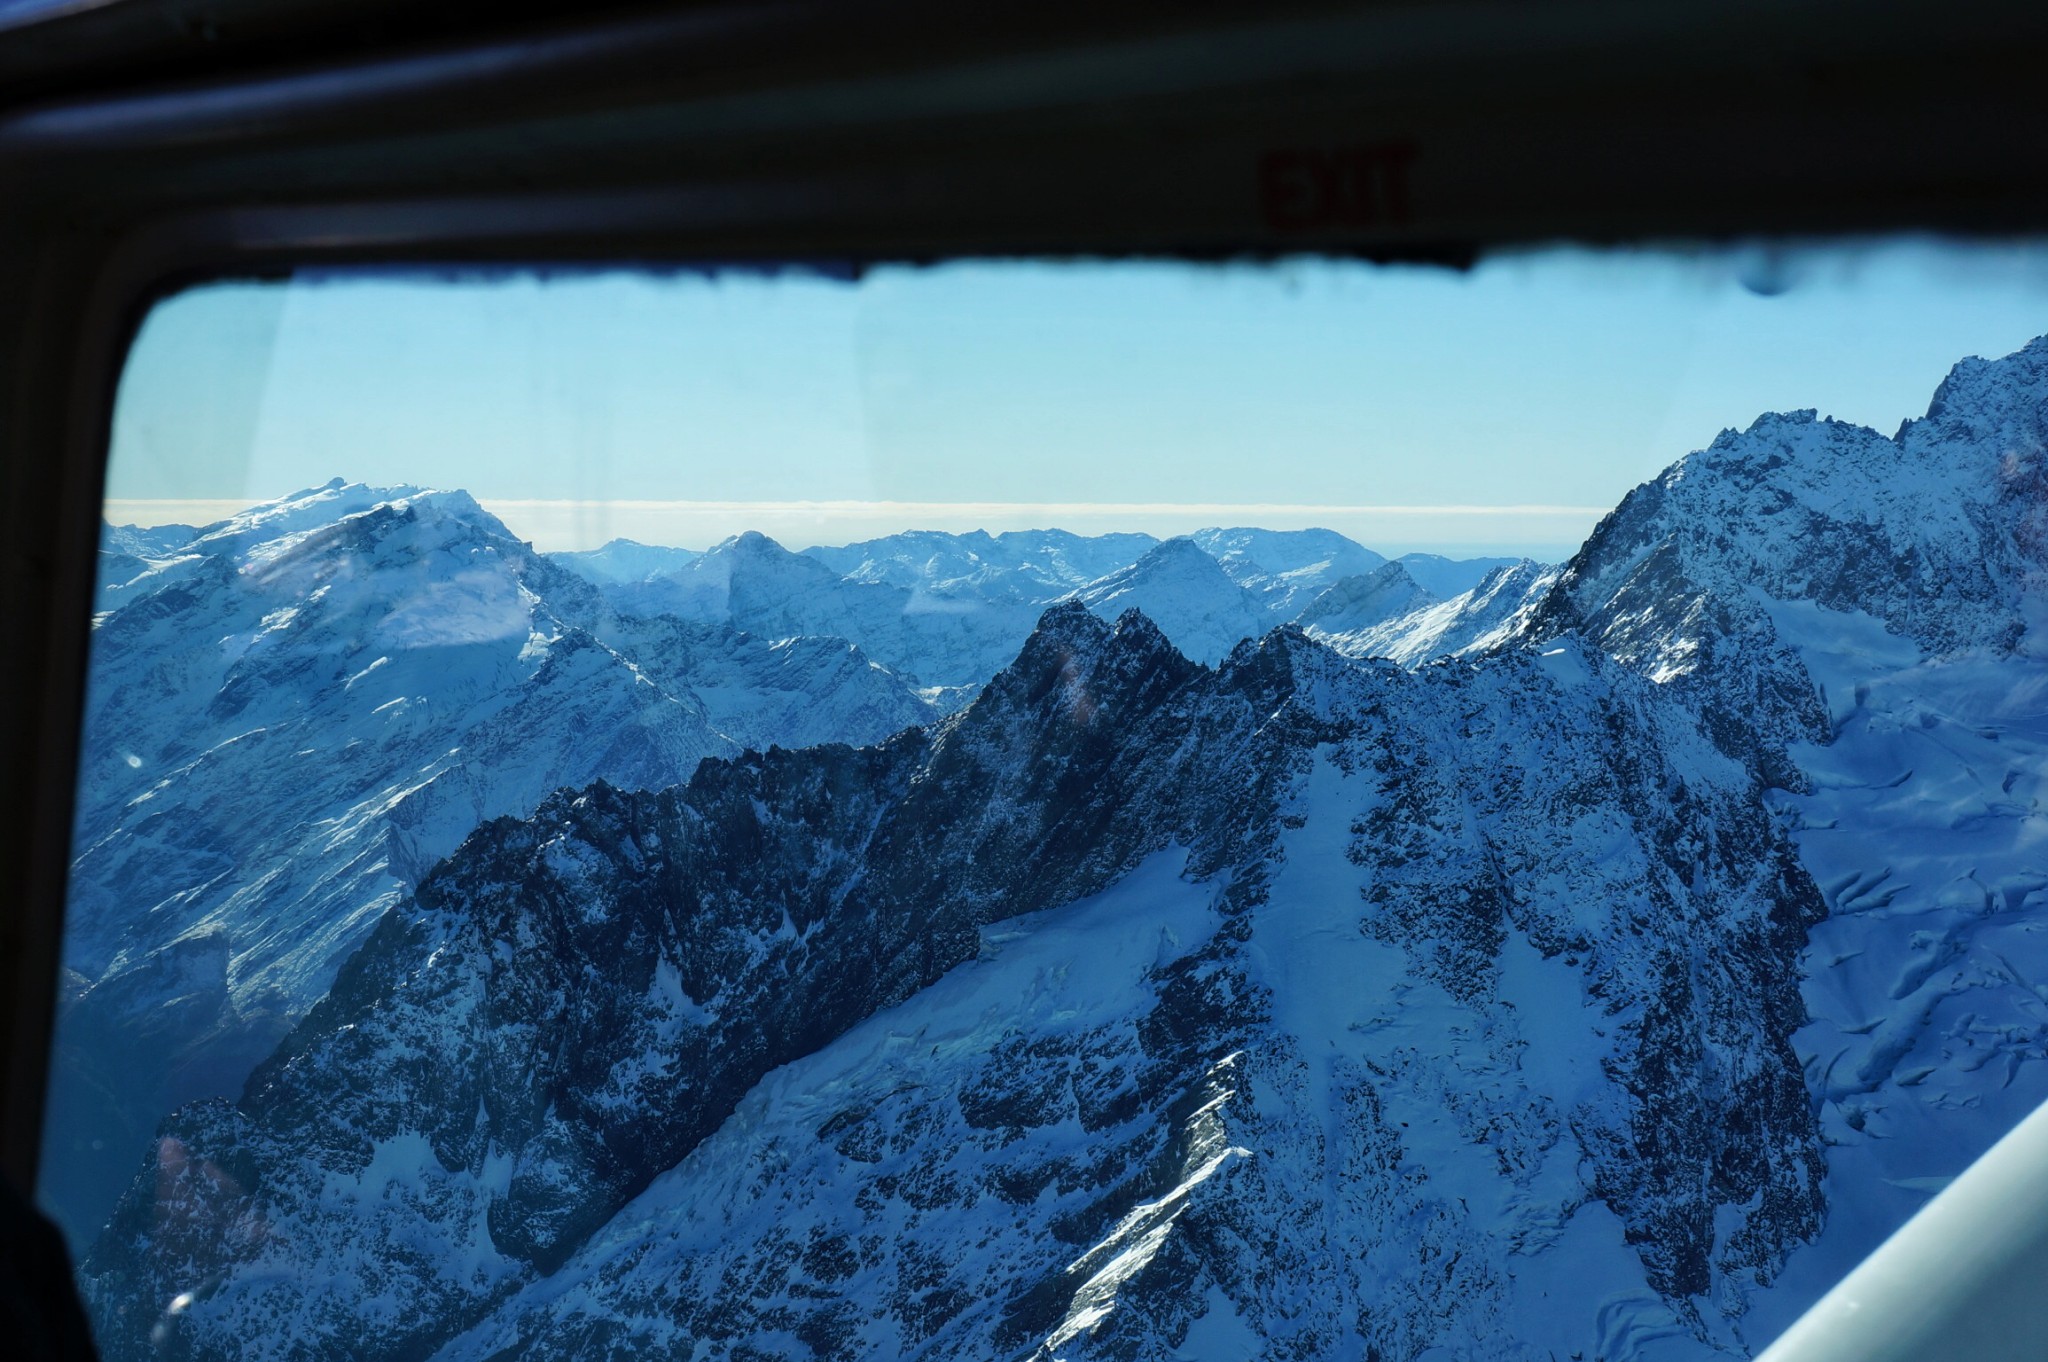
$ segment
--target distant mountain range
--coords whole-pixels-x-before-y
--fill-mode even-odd
[[[850,545],[791,553],[762,534],[741,534],[698,554],[616,541],[597,551],[550,554],[553,561],[589,579],[619,613],[726,625],[764,636],[831,636],[849,638],[891,670],[923,686],[943,709],[962,703],[1015,654],[1045,605],[1077,598],[1108,619],[1131,607],[1145,611],[1190,658],[1218,662],[1237,642],[1282,622],[1315,623],[1316,599],[1332,591],[1363,591],[1375,573],[1406,573],[1427,595],[1416,599],[1417,618],[1389,616],[1369,638],[1344,636],[1337,645],[1362,656],[1406,654],[1412,661],[1470,646],[1525,598],[1504,601],[1501,594],[1536,580],[1522,575],[1472,596],[1491,574],[1524,560],[1489,558],[1456,560],[1418,553],[1390,561],[1330,530],[1213,529],[1163,541],[1142,533],[1085,537],[1058,530],[958,534],[914,531]],[[1453,608],[1425,626],[1418,617],[1423,604]]]
[[[1065,1359],[1747,1356],[2048,1092],[2041,980],[2048,970],[2048,339],[1999,361],[1966,360],[1895,437],[1794,412],[1730,432],[1629,494],[1568,563],[1388,561],[1331,533],[1211,530],[1184,538],[912,534],[800,554],[747,534],[702,552],[536,556],[463,495],[330,485],[183,538],[109,531],[82,798],[54,1168],[121,1171],[118,1205],[59,1180],[47,1192],[93,1242],[82,1269],[108,1357]]]

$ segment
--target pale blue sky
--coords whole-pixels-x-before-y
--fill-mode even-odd
[[[988,263],[876,270],[855,284],[802,273],[530,276],[461,281],[381,274],[204,287],[166,301],[144,324],[119,391],[109,494],[115,520],[207,518],[179,501],[248,502],[340,477],[468,489],[543,548],[592,546],[615,534],[695,546],[758,527],[798,547],[921,525],[1182,531],[1208,523],[1328,524],[1386,551],[1565,553],[1629,487],[1760,411],[1809,406],[1888,431],[1918,412],[1956,358],[2007,353],[2048,328],[2048,248],[1896,242],[1845,249],[1711,254],[1543,252],[1489,261],[1469,273],[1311,261],[1220,267],[1164,263]]]

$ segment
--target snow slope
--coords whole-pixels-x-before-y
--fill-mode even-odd
[[[1318,596],[1295,620],[1313,636],[1350,656],[1386,659],[1416,667],[1436,658],[1477,654],[1516,642],[1560,576],[1559,568],[1520,559],[1487,572],[1473,588],[1441,601],[1410,577],[1406,558],[1389,564],[1370,575],[1341,582]]]
[[[2048,1096],[2048,854],[2048,669],[2032,656],[1974,649],[1930,659],[1866,615],[1836,613],[1807,603],[1772,604],[1772,620],[1798,647],[1830,703],[1830,740],[1795,749],[1810,789],[1777,797],[1830,908],[1802,961],[1809,1023],[1795,1038],[1827,1139],[1832,1215],[1825,1234],[1789,1264],[1787,1303],[1819,1294]],[[1789,1307],[1758,1312],[1773,1331],[1792,1322]]]

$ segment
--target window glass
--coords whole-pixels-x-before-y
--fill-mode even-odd
[[[1748,1357],[2048,1094],[2048,249],[1896,242],[1502,256],[1465,273],[1344,263],[995,262],[865,271],[317,275],[195,288],[158,306],[133,346],[114,417],[43,1181],[109,1359]]]

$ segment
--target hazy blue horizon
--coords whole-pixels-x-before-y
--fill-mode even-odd
[[[698,549],[749,528],[797,549],[916,529],[1142,530],[1162,537],[1214,525],[1334,529],[1382,553],[1564,557],[1629,488],[1762,412],[1806,407],[1888,431],[1916,414],[1957,359],[2006,354],[2048,329],[2048,247],[1907,241],[1697,253],[1549,251],[1490,259],[1469,272],[1317,261],[1211,267],[1169,262],[978,263],[874,270],[855,283],[806,273],[514,275],[467,280],[378,273],[199,287],[165,301],[144,322],[118,390],[109,476],[109,518],[191,523],[178,504],[240,507],[330,479],[466,489],[540,549],[592,548],[617,537]]]
[[[898,533],[937,530],[958,535],[981,529],[991,534],[1055,530],[1090,536],[1132,532],[1132,524],[1161,540],[1213,529],[1335,529],[1330,512],[1371,508],[1151,505],[1132,507],[1102,504],[1073,508],[1022,505],[941,507],[932,514],[904,514],[899,503],[873,503],[859,508],[786,506],[741,521],[793,551],[837,547]],[[680,510],[661,504],[608,503],[597,507],[478,499],[480,505],[542,551],[564,551],[562,540],[572,540],[574,549],[601,548],[619,539],[649,547],[673,547],[702,552],[744,530],[688,544],[655,537],[660,530],[629,533],[636,518],[656,526],[694,516],[730,514],[725,508]],[[1391,558],[1413,553],[1430,553],[1452,558],[1527,557],[1559,562],[1579,545],[1552,540],[1522,541],[1510,537],[1410,540],[1397,536],[1375,536],[1370,540],[1346,536]],[[194,500],[107,500],[104,518],[116,526],[160,527],[173,524],[201,528],[227,519],[261,502],[229,498]],[[595,542],[575,529],[578,517],[603,517],[613,537]],[[1401,507],[1387,512],[1396,516],[1471,514],[1473,508]],[[789,532],[787,525],[800,525],[813,516],[835,537],[825,538]],[[1487,523],[1512,519],[1515,508],[1486,508],[1472,519]],[[1530,508],[1529,515],[1580,513],[1580,508]],[[1584,508],[1589,526],[1610,508]],[[760,528],[779,519],[785,523],[781,533]],[[535,522],[556,532],[532,534]],[[861,533],[870,516],[879,528]],[[1247,513],[1253,518],[1233,518],[1220,512]],[[435,486],[421,490],[469,490]],[[293,489],[283,497],[315,489]]]

